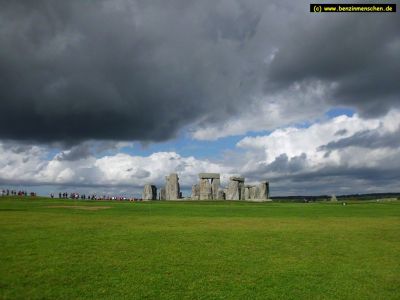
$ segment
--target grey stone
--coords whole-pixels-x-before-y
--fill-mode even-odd
[[[256,186],[254,185],[247,185],[246,183],[245,188],[251,188]]]
[[[159,199],[162,200],[166,200],[166,191],[164,187],[163,186],[160,190],[160,192]]]
[[[208,179],[200,179],[200,200],[211,200],[213,199],[212,194],[212,187]]]
[[[226,196],[226,200],[240,200],[240,194],[239,185],[239,181],[234,180],[230,180],[228,184]]]
[[[212,189],[212,199],[218,199],[218,193],[220,185],[220,179],[214,178],[216,179],[212,179],[211,185]]]
[[[217,198],[215,199],[221,200],[225,200],[225,193],[223,189],[219,189],[218,192]]]
[[[230,177],[230,180],[233,181],[244,182],[245,180],[245,178],[243,177],[234,176]]]
[[[258,190],[256,186],[253,186],[249,188],[249,199],[256,199],[258,194]]]
[[[250,188],[249,186],[245,186],[244,200],[251,199],[250,196]]]
[[[256,199],[257,191],[257,186],[253,185],[244,185],[244,189],[245,191],[243,200],[247,200]]]
[[[218,173],[199,173],[199,179],[220,179],[220,174]]]
[[[200,194],[200,188],[198,184],[194,184],[192,187],[192,191],[191,198],[193,200],[199,200]]]
[[[180,193],[179,178],[177,174],[175,173],[171,173],[170,175],[166,177],[166,184],[165,188],[166,196],[166,200],[175,200],[179,199],[181,194]]]
[[[245,191],[244,178],[243,181],[238,181],[239,183],[239,200],[245,200]]]
[[[144,187],[144,189],[142,195],[142,199],[145,200],[156,200],[157,198],[157,189],[155,185],[147,184]]]
[[[257,191],[257,195],[256,195],[255,199],[269,199],[269,183],[268,181],[264,181],[258,185]]]

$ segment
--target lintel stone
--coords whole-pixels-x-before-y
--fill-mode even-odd
[[[231,177],[230,178],[231,181],[236,181],[243,182],[246,180],[244,179],[246,178],[242,177],[233,176]]]
[[[199,179],[220,179],[220,174],[218,173],[199,173]]]

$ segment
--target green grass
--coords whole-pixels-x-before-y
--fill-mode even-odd
[[[400,299],[400,202],[336,204],[324,203],[252,203],[230,202],[162,202],[140,203],[79,201],[2,197],[0,203],[0,299]],[[112,208],[101,210],[87,210],[48,207],[57,205],[108,206]]]

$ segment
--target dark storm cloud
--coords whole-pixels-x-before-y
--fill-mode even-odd
[[[301,82],[314,79],[334,85],[332,93],[329,97],[330,102],[335,105],[344,105],[357,108],[365,116],[374,116],[382,114],[394,106],[399,106],[400,101],[400,87],[398,79],[400,75],[400,20],[397,14],[313,14],[304,21],[301,27],[294,30],[286,36],[268,72],[269,76],[267,87],[285,88],[294,82]]]
[[[342,130],[337,130],[339,131],[335,132],[335,136],[341,136],[345,135],[348,131],[347,129],[340,129]]]
[[[314,79],[338,85],[330,97],[333,104],[345,104],[359,107],[363,113],[372,114],[385,111],[398,102],[400,59],[399,18],[395,15],[313,15],[307,12],[309,3],[300,1],[210,1],[164,0],[146,1],[137,0],[91,1],[53,1],[47,0],[17,1],[0,1],[0,99],[1,103],[0,138],[46,142],[60,141],[70,143],[88,140],[123,140],[160,141],[174,137],[181,128],[190,124],[211,124],[221,122],[246,110],[253,97],[286,90],[290,84]],[[266,61],[276,49],[276,55],[270,66]]]
[[[215,118],[213,111],[219,110],[218,116],[234,113],[238,102],[252,95],[255,82],[254,64],[244,52],[244,42],[252,37],[258,25],[260,16],[256,5],[241,3],[184,1],[45,1],[0,1],[0,96],[3,115],[0,119],[0,137],[24,140],[73,142],[89,139],[100,139],[158,141],[173,137],[182,126],[204,117]]]
[[[122,144],[109,141],[101,141],[90,140],[83,142],[76,145],[69,145],[65,143],[52,143],[53,150],[58,149],[64,149],[54,158],[60,161],[74,161],[87,158],[91,156],[95,157],[96,156],[104,155],[104,154],[117,151],[127,145]],[[27,146],[21,144],[17,146],[24,150]]]
[[[323,151],[327,151],[328,153],[333,150],[341,149],[353,146],[366,148],[373,149],[377,149],[386,147],[391,148],[400,148],[400,128],[393,132],[388,132],[382,133],[380,128],[377,129],[361,131],[356,133],[351,136],[334,141],[327,144],[319,147],[318,150]]]
[[[400,177],[398,170],[400,164],[400,160],[398,157],[396,161],[392,161],[391,165],[386,165],[379,167],[350,167],[346,164],[339,166],[326,166],[317,170],[308,169],[305,167],[297,170],[297,172],[277,172],[272,177],[269,173],[270,167],[275,161],[269,165],[261,167],[256,171],[246,174],[246,179],[256,182],[263,178],[269,180],[272,188],[273,195],[300,195],[339,194],[360,193],[398,191],[398,184]]]
[[[12,141],[8,141],[8,142],[2,144],[1,147],[6,150],[9,150],[16,154],[25,153],[23,152],[28,152],[32,147],[31,145],[27,145],[13,142]]]
[[[399,161],[396,161],[396,167],[391,168],[387,166],[382,168],[370,167],[353,167],[343,166],[331,167],[327,166],[317,172],[305,172],[301,174],[294,174],[280,179],[289,181],[294,192],[296,190],[296,186],[299,190],[306,188],[310,193],[347,193],[353,192],[358,193],[398,191],[398,183],[400,179],[398,168]]]
[[[55,158],[59,161],[73,161],[87,158],[88,157],[92,154],[92,152],[88,144],[83,143],[73,147],[71,149],[64,151],[63,151]]]
[[[307,165],[307,156],[304,152],[299,156],[295,156],[289,159],[287,155],[287,154],[284,153],[277,157],[273,162],[269,164],[265,167],[268,171],[273,172],[285,173],[288,172],[294,173],[303,170]]]

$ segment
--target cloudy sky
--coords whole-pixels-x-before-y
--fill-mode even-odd
[[[270,181],[272,195],[369,193],[378,192],[400,192],[400,20],[398,13],[384,14],[371,13],[309,14],[309,2],[298,0],[201,0],[100,0],[96,1],[0,0],[0,186],[4,188],[21,188],[41,192],[75,191],[138,196],[144,183],[153,183],[160,187],[168,173],[177,172],[185,194],[196,181],[198,172],[221,172],[224,184],[230,175],[243,175],[250,184],[266,179]]]

